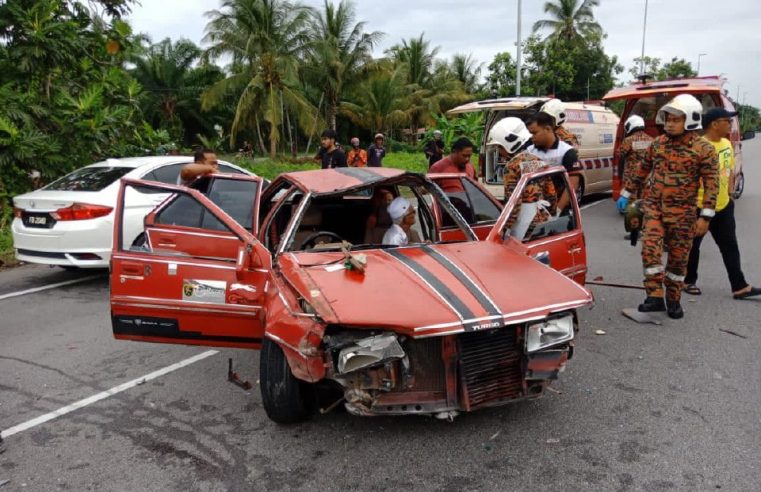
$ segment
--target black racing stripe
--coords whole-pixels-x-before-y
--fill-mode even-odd
[[[189,331],[180,331],[178,320],[169,318],[160,318],[141,316],[114,315],[112,319],[113,335],[126,335],[194,341],[213,341],[235,343],[262,344],[262,339],[255,337],[245,337],[214,335],[205,335],[199,332]]]
[[[445,256],[428,245],[423,245],[422,250],[430,256],[461,282],[485,310],[492,316],[498,316],[502,314],[498,307],[491,301],[475,283],[472,279],[465,274],[462,270],[458,268]]]
[[[474,313],[445,285],[427,269],[411,258],[403,254],[399,250],[389,249],[386,252],[403,263],[419,275],[443,298],[447,301],[462,319],[467,320],[475,318]],[[466,323],[468,328],[474,323]]]
[[[382,176],[366,169],[361,168],[345,167],[341,167],[339,168],[334,168],[334,170],[340,173],[351,177],[359,180],[364,184],[368,184],[382,179]]]

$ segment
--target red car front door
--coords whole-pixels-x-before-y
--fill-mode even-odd
[[[529,204],[523,202],[526,198],[524,192],[528,186],[551,180],[556,190],[570,189],[567,173],[562,169],[556,167],[549,170],[522,176],[515,191],[510,197],[498,221],[488,236],[487,240],[511,244],[521,249],[527,254],[569,277],[584,286],[587,269],[586,251],[580,213],[575,197],[571,198],[569,207],[558,215],[549,204],[549,219],[530,225],[524,224],[525,232],[521,226],[520,210],[529,210]]]
[[[430,174],[426,176],[439,185],[452,203],[458,210],[474,232],[480,241],[486,238],[496,222],[502,210],[502,204],[479,183],[463,174]],[[461,229],[447,216],[442,213],[438,206],[434,211],[439,228],[441,241],[449,241],[464,240],[465,236]]]
[[[255,238],[255,234],[245,228],[197,190],[140,181],[125,180],[120,191],[115,228],[110,280],[112,327],[115,338],[164,343],[259,348],[263,337],[264,293],[271,270],[271,256]],[[121,234],[130,206],[125,195],[171,193],[167,199],[144,218],[145,241],[141,244],[126,244]],[[256,209],[262,182],[257,181],[250,205],[252,211]]]

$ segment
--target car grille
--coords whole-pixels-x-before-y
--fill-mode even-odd
[[[461,334],[457,338],[460,357],[459,369],[462,394],[462,403],[467,411],[484,405],[522,396],[523,391],[523,376],[521,366],[521,351],[517,344],[515,328],[503,328],[484,332],[477,332]]]
[[[34,256],[53,259],[67,259],[66,255],[64,253],[48,252],[37,251],[25,249],[18,249],[18,254],[28,256]]]
[[[446,387],[446,377],[442,357],[442,342],[440,337],[426,339],[410,340],[403,346],[409,358],[410,366],[410,372],[414,379],[413,387],[415,391],[445,391]]]

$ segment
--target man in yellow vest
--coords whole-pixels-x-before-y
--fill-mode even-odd
[[[703,117],[704,136],[714,147],[719,157],[719,189],[717,197],[716,214],[709,224],[709,230],[719,249],[727,271],[734,299],[743,299],[761,295],[761,289],[748,284],[741,269],[740,256],[736,235],[734,212],[734,203],[731,198],[731,193],[734,188],[734,157],[732,143],[726,138],[730,133],[732,117],[736,116],[737,112],[731,112],[723,108],[717,107],[709,110]],[[701,291],[696,285],[701,243],[705,236],[696,236],[690,251],[684,290],[687,294],[700,295]],[[698,204],[702,203],[703,191],[702,186],[698,192]]]

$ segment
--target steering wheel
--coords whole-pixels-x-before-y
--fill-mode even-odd
[[[313,248],[316,244],[316,240],[321,237],[328,237],[337,240],[337,242],[343,242],[343,238],[336,234],[332,232],[328,231],[318,231],[305,238],[297,248],[297,250],[302,250],[309,249]],[[306,247],[309,246],[309,248]]]

